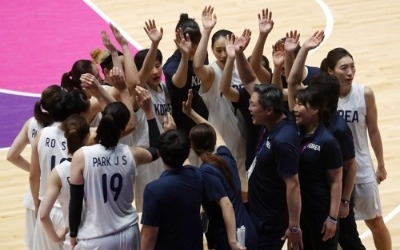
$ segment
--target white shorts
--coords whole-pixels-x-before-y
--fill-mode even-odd
[[[33,238],[33,249],[36,250],[50,249],[55,250],[62,250],[63,248],[63,243],[56,243],[51,240],[47,235],[46,231],[45,231],[41,222],[40,219],[36,220],[36,221]],[[60,229],[65,227],[64,222],[62,211],[60,207],[53,207],[50,213],[50,218],[56,231]]]
[[[353,192],[354,196],[354,203],[355,203],[354,207],[355,219],[358,220],[367,220],[376,218],[378,216],[382,216],[382,211],[379,194],[378,185],[376,181],[373,182],[356,184],[355,183]]]
[[[91,239],[78,239],[77,245],[75,246],[74,250],[89,250],[93,249],[100,250],[108,250],[112,249],[125,250],[140,250],[140,234],[138,225],[136,224],[122,231],[115,234],[110,235],[103,237]]]
[[[25,221],[25,242],[27,249],[33,249],[33,236],[35,227],[36,219],[35,215],[35,211],[30,208],[26,208]]]

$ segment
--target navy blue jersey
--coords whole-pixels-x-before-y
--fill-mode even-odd
[[[348,125],[346,121],[340,116],[338,112],[334,111],[331,115],[330,122],[328,128],[337,140],[341,148],[343,161],[351,160],[351,159],[355,158],[355,152],[353,136],[351,130]]]
[[[322,225],[323,222],[329,214],[330,206],[330,194],[331,190],[328,172],[328,170],[340,168],[343,164],[342,157],[342,153],[338,142],[323,124],[320,124],[319,126],[313,134],[302,135],[301,144],[300,167],[299,175],[302,201],[302,215],[305,214],[308,218],[312,218]]]
[[[249,193],[248,191],[250,212],[254,224],[254,218],[263,224],[263,229],[278,227],[282,227],[286,228],[288,221],[288,213],[286,195],[286,185],[283,177],[297,174],[299,170],[299,149],[300,145],[297,127],[294,122],[287,117],[279,122],[269,131],[267,131],[262,139],[262,144],[259,148],[255,157],[256,163],[254,170],[251,175],[249,181]]]
[[[203,249],[203,234],[200,217],[200,209],[203,192],[202,176],[200,170],[194,167],[186,166],[175,169],[167,170],[163,172],[159,179],[152,182],[147,185],[144,191],[143,213],[141,221],[142,224],[157,227],[159,228],[155,249],[175,249],[179,246],[185,247],[190,245],[190,249]]]
[[[232,176],[235,190],[231,188],[222,172],[214,166],[208,163],[202,164],[200,168],[202,174],[204,186],[204,193],[203,206],[204,210],[207,214],[209,221],[209,228],[213,228],[210,232],[214,232],[211,236],[216,244],[217,249],[229,249],[229,244],[227,239],[226,228],[223,218],[221,209],[217,202],[220,199],[226,196],[230,199],[234,209],[236,220],[236,227],[238,228],[244,225],[246,229],[246,237],[245,237],[247,249],[251,249],[251,246],[257,245],[256,231],[243,204],[241,196],[241,187],[239,175],[235,159],[233,157],[229,149],[225,146],[220,146],[217,150],[216,154],[222,157],[226,163]]]
[[[188,60],[188,67],[187,78],[185,86],[181,88],[178,88],[173,84],[172,79],[178,68],[181,58],[181,52],[178,50],[176,50],[171,57],[167,59],[166,63],[164,64],[163,69],[167,86],[171,101],[172,109],[172,115],[176,123],[177,129],[181,129],[188,133],[189,133],[191,128],[196,124],[190,118],[182,112],[182,102],[187,100],[188,90],[192,88],[193,94],[192,108],[199,114],[206,119],[208,118],[208,111],[202,99],[199,95],[198,92],[200,88],[201,81],[195,74],[192,66],[193,62]],[[208,64],[208,59],[206,58],[205,64]]]

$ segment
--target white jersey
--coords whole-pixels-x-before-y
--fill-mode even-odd
[[[29,143],[32,145],[39,131],[43,129],[43,126],[40,124],[38,122],[34,117],[31,117],[29,120],[28,131],[28,135]]]
[[[27,136],[30,144],[32,145],[39,131],[42,130],[43,126],[39,124],[35,118],[33,117],[31,117],[28,121],[28,127]],[[30,192],[30,188],[26,193],[23,200],[23,205],[27,208],[34,210],[35,209],[31,191]]]
[[[92,146],[86,146],[82,147],[85,159],[83,175],[84,181],[84,198],[86,205],[86,211],[78,232],[78,239],[89,239],[107,236],[121,231],[133,225],[138,223],[138,216],[132,204],[134,198],[133,189],[135,174],[135,168],[136,164],[130,150],[129,146],[119,143],[116,147],[106,150],[100,143]]]
[[[159,178],[161,174],[164,170],[164,165],[161,158],[148,164],[145,164],[137,168],[137,177],[135,183],[135,207],[138,212],[142,212],[143,200],[143,194],[145,186],[149,183]],[[156,120],[158,127],[159,131],[163,131],[162,126],[163,119],[167,114],[167,112],[171,112],[171,104],[170,100],[165,83],[160,83],[161,91],[156,91],[148,86],[147,88],[151,96],[153,104],[153,110],[156,115]],[[142,109],[137,110],[137,114],[142,116],[140,121],[136,120],[136,127],[134,133],[140,141],[137,142],[139,146],[149,147],[149,135],[148,137],[149,130],[146,118]]]
[[[54,123],[53,125],[42,129],[41,135],[39,139],[37,148],[38,148],[39,161],[41,172],[40,180],[39,197],[40,201],[44,198],[45,192],[47,187],[48,177],[51,171],[55,166],[63,161],[68,158],[68,154],[67,141],[64,135],[64,131],[59,128],[59,123]]]
[[[69,181],[71,164],[70,159],[62,162],[61,164],[57,165],[53,171],[57,171],[61,181],[61,189],[57,200],[60,203],[63,215],[65,226],[69,225],[69,213],[70,191],[70,186]]]
[[[170,98],[167,89],[166,84],[161,82],[158,86],[162,89],[160,91],[156,91],[150,87],[148,85],[147,87],[153,103],[153,110],[157,118],[159,123],[161,124],[163,123],[163,119],[167,114],[167,112],[172,112],[172,108]]]
[[[345,98],[339,98],[337,111],[345,119],[351,130],[354,138],[355,154],[355,158],[357,166],[357,171],[355,183],[367,183],[375,180],[375,172],[368,145],[368,137],[366,119],[367,114],[366,112],[365,91],[365,87],[357,84],[353,84],[349,93]]]
[[[220,93],[220,82],[222,75],[222,69],[214,62],[209,65],[213,68],[215,75],[212,85],[208,91],[205,94],[202,87],[200,87],[199,93],[209,111],[208,121],[218,130],[225,142],[227,147],[230,149],[237,163],[241,182],[242,191],[247,191],[247,182],[245,165],[246,153],[245,144],[246,146],[245,137],[242,131],[245,131],[244,122],[241,116],[234,115],[240,113],[239,110],[235,110],[231,102],[224,96]],[[238,77],[238,73],[233,73],[232,84],[236,86],[241,83]]]

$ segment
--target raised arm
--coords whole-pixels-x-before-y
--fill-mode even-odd
[[[239,99],[239,93],[237,89],[233,88],[231,83],[232,81],[232,75],[234,68],[235,54],[235,50],[234,45],[235,37],[233,34],[227,36],[225,42],[226,45],[227,59],[225,66],[223,70],[220,82],[220,90],[223,95],[229,100],[232,102],[237,102]]]
[[[293,64],[296,56],[296,51],[299,47],[299,43],[300,33],[297,32],[297,30],[295,30],[286,33],[286,38],[284,43],[285,57],[284,63],[285,69],[284,67],[285,73],[285,77],[288,78]]]
[[[197,76],[202,82],[202,87],[204,92],[207,92],[210,88],[213,82],[214,78],[214,72],[211,66],[205,65],[204,64],[205,59],[207,54],[207,47],[211,32],[217,22],[217,18],[215,12],[213,14],[214,8],[210,6],[206,6],[202,12],[202,18],[203,28],[202,35],[194,56],[193,61],[193,68]]]
[[[148,53],[147,53],[142,66],[140,70],[139,69],[140,86],[145,87],[146,83],[146,81],[151,74],[152,71],[154,67],[154,63],[156,59],[156,57],[158,46],[162,38],[163,34],[163,29],[158,30],[155,23],[154,19],[152,20],[148,20],[148,22],[145,22],[145,27],[143,27],[144,30],[151,41],[151,44]]]
[[[139,74],[135,64],[133,60],[133,57],[126,39],[114,25],[110,24],[110,27],[113,34],[115,38],[120,45],[122,49],[123,53],[124,67],[118,67],[124,72],[125,78],[125,83],[127,88],[128,88],[130,95],[134,95],[134,90],[136,86],[140,84]],[[115,96],[114,93],[113,96]]]
[[[286,100],[288,99],[287,92],[287,88],[284,89],[282,83],[282,78],[281,78],[285,55],[284,47],[283,43],[279,43],[275,46],[272,46],[272,53],[273,63],[274,65],[272,77],[271,84],[275,85],[282,90],[284,97],[285,101]]]
[[[301,84],[302,79],[303,71],[306,59],[309,51],[319,46],[319,44],[323,41],[324,37],[324,31],[316,31],[312,36],[305,41],[302,47],[299,51],[295,59],[289,75],[287,79],[288,85],[288,95],[289,109],[292,110],[295,104],[295,100],[294,95],[298,89],[302,88],[302,82]],[[298,45],[298,41],[299,35],[291,32],[291,36],[286,39],[285,44],[285,52],[287,47],[291,49],[292,48]],[[286,69],[286,58],[285,59],[285,71]]]
[[[176,87],[181,88],[185,86],[187,79],[187,78],[189,55],[192,45],[189,34],[186,34],[186,37],[185,37],[181,28],[179,28],[176,32],[174,41],[181,53],[181,56],[179,64],[177,70],[173,76],[172,77],[172,82]]]
[[[374,93],[369,87],[365,87],[365,91],[366,111],[367,112],[366,121],[370,143],[374,152],[377,161],[378,167],[377,165],[376,176],[378,184],[387,178],[387,174],[384,161],[382,140],[380,132],[378,125],[378,114],[375,99]]]
[[[236,62],[239,76],[243,83],[244,87],[249,94],[251,95],[253,91],[253,85],[255,84],[259,84],[260,82],[252,68],[250,64],[247,60],[244,54],[244,51],[247,47],[250,41],[251,37],[251,32],[249,29],[245,29],[242,34],[243,35],[239,37],[235,40],[234,49],[235,47]]]
[[[271,83],[271,76],[270,72],[263,67],[262,62],[262,58],[267,37],[273,28],[274,24],[272,17],[272,12],[267,9],[262,10],[261,14],[258,14],[259,28],[259,36],[256,43],[251,56],[250,61],[251,66],[260,82],[265,83]]]
[[[188,93],[188,97],[187,101],[183,102],[182,105],[182,112],[192,119],[196,124],[205,123],[210,125],[211,126],[212,126],[209,122],[192,109],[192,104],[193,94],[191,89],[189,89]],[[215,129],[217,139],[216,140],[216,145],[215,147],[217,148],[222,145],[226,145],[225,142],[222,137],[218,130],[214,128],[214,131]]]
[[[114,83],[114,87],[120,92],[121,100],[121,102],[125,104],[125,105],[128,109],[130,113],[130,118],[127,124],[123,133],[121,133],[121,136],[127,135],[133,131],[135,126],[135,114],[133,108],[133,102],[127,87],[125,83],[125,78],[122,70],[118,68],[114,67],[111,71],[110,76]]]

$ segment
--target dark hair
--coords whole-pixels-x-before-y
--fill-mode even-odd
[[[308,104],[309,107],[318,109],[319,110],[318,115],[320,122],[325,122],[329,121],[330,112],[327,109],[325,105],[325,100],[323,95],[319,90],[318,88],[314,87],[308,87],[310,88],[299,89],[296,93],[296,97],[300,103],[302,103],[305,107]]]
[[[84,145],[84,141],[90,131],[90,127],[85,118],[77,114],[74,114],[70,116],[62,123],[62,127],[64,131],[64,135],[67,140],[67,145],[69,154],[72,154]]]
[[[262,55],[262,59],[261,63],[264,68],[271,74],[272,74],[272,69],[270,67],[268,58],[266,56]],[[250,63],[251,57],[250,55],[247,59],[248,63],[249,61]]]
[[[160,135],[157,146],[158,152],[160,156],[165,164],[172,168],[176,168],[181,167],[186,159],[188,158],[190,150],[190,142],[189,137],[184,131],[180,130],[170,130]]]
[[[321,61],[320,66],[320,70],[321,72],[325,72],[328,73],[328,71],[327,58],[325,58]]]
[[[312,79],[308,86],[310,88],[316,88],[321,95],[324,97],[326,109],[330,111],[336,111],[340,92],[340,86],[338,81],[336,77],[332,76],[325,72],[321,72]]]
[[[264,109],[268,107],[272,107],[273,110],[276,115],[280,115],[283,113],[284,107],[284,101],[282,92],[279,88],[274,85],[268,84],[255,84],[253,88],[254,92],[258,93],[259,97],[259,103]]]
[[[211,125],[204,123],[200,124],[196,124],[190,131],[189,137],[190,137],[192,147],[195,153],[200,157],[203,162],[211,164],[214,167],[220,170],[224,176],[232,190],[235,190],[234,182],[233,181],[232,174],[229,169],[224,159],[221,157],[213,153],[216,143],[216,134],[214,129]]]
[[[61,84],[61,86],[70,91],[74,89],[82,89],[81,84],[80,78],[82,74],[87,73],[93,73],[93,62],[90,60],[77,60],[73,65],[71,71],[67,72],[62,75]]]
[[[185,37],[188,34],[192,43],[194,44],[198,44],[200,40],[201,36],[201,34],[199,26],[197,22],[193,18],[189,18],[188,14],[184,13],[182,13],[178,22],[176,26],[175,31],[176,31],[180,28],[181,28]]]
[[[224,38],[228,35],[232,35],[233,33],[231,31],[223,29],[216,31],[213,35],[211,39],[211,47],[213,48],[215,43],[220,37],[224,37]]]
[[[137,52],[134,57],[134,61],[138,71],[139,70],[143,67],[143,65],[146,55],[148,54],[149,49],[144,49]],[[158,49],[157,48],[156,56],[156,60],[160,62],[162,65],[163,57],[161,51]]]
[[[58,113],[61,109],[62,101],[66,92],[61,86],[57,85],[51,85],[42,91],[40,100],[37,101],[34,106],[34,116],[38,123],[45,127],[48,126],[54,122],[54,115]]]
[[[338,61],[344,57],[346,57],[348,56],[354,60],[353,57],[346,49],[342,48],[338,47],[340,48],[336,48],[328,52],[326,59],[323,60],[326,60],[326,68],[325,66],[323,67],[327,69],[325,70],[332,69],[332,71],[335,67]]]
[[[130,113],[127,107],[121,102],[114,102],[107,105],[102,113],[102,117],[98,126],[96,133],[95,139],[94,139],[96,143],[100,143],[102,145],[107,149],[117,146],[122,130],[123,132],[130,118]]]
[[[63,100],[64,112],[61,113],[57,115],[57,121],[63,121],[73,114],[80,114],[86,112],[90,107],[90,102],[86,94],[81,90],[76,89],[74,90],[66,93],[64,98]]]

